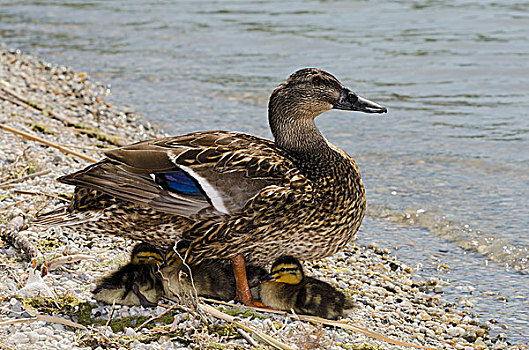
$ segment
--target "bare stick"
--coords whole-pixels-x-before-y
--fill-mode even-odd
[[[302,315],[296,315],[291,315],[301,321],[305,321],[317,323],[324,325],[342,328],[360,333],[372,338],[386,342],[391,344],[421,349],[438,350],[438,349],[430,347],[422,346],[404,342],[387,337],[370,330],[364,328],[340,321],[334,321],[314,316]],[[257,311],[269,313],[279,314],[287,316],[291,314],[284,311],[269,309],[257,308],[246,306],[243,307],[255,309]],[[232,307],[236,306],[236,305],[221,301],[205,298],[201,298],[203,301],[215,303]]]
[[[19,100],[25,103],[25,105],[42,112],[42,111],[46,110],[49,114],[53,118],[62,122],[66,125],[75,125],[76,123],[72,119],[62,116],[50,109],[44,108],[37,104],[30,101],[23,96],[8,88],[4,86],[0,86],[1,89],[5,92]]]
[[[37,320],[37,318],[33,317],[35,318],[26,318],[16,319],[0,322],[0,326],[12,325],[15,324],[29,322],[33,322]]]
[[[24,310],[29,314],[35,318],[28,319],[30,318],[24,319],[27,321],[44,321],[50,323],[56,323],[80,329],[87,330],[87,327],[78,323],[56,316],[44,315],[40,314],[36,311],[28,307],[23,306]]]
[[[110,323],[114,313],[115,309],[115,300],[112,305],[111,311],[109,315],[108,319],[105,325],[107,327],[108,327]]]
[[[15,216],[7,225],[4,234],[8,242],[16,248],[22,250],[27,258],[31,259],[37,257],[42,256],[41,252],[24,236],[20,234],[20,232],[24,226],[24,219],[20,216]]]
[[[17,99],[12,99],[4,95],[0,95],[0,98],[17,105],[23,107],[29,108],[35,112],[39,112],[46,113],[52,117],[52,118],[62,122],[62,123],[68,127],[73,126],[74,131],[79,133],[88,134],[97,134],[104,137],[108,142],[116,145],[121,146],[125,145],[124,142],[119,139],[119,137],[99,132],[95,130],[80,128],[77,122],[67,117],[61,115],[51,109],[46,108],[41,106],[40,105],[30,101],[14,91],[6,87],[0,87],[1,89]]]
[[[2,208],[0,208],[0,210],[6,210],[14,206],[17,206],[22,203],[31,199],[32,198],[26,198],[21,200],[20,200],[14,203],[12,203]]]
[[[0,95],[0,99],[2,99],[11,103],[17,105],[21,107],[25,107],[30,109],[34,112],[37,113],[41,111],[37,109],[30,105],[24,103],[18,100],[14,99],[13,99],[5,95]]]
[[[237,328],[238,333],[253,347],[258,348],[259,346],[259,344],[246,332],[242,329],[241,328]]]
[[[45,175],[51,172],[50,168],[46,170],[40,171],[15,179],[1,183],[0,184],[0,188],[2,188],[7,185],[10,185],[16,183],[25,181],[25,180],[40,176]]]
[[[263,332],[253,327],[244,324],[236,320],[235,317],[231,316],[220,311],[209,305],[200,303],[199,302],[198,307],[204,312],[210,314],[215,317],[234,324],[235,326],[240,328],[256,336],[259,341],[267,345],[278,349],[285,350],[293,350],[294,348],[277,340]]]
[[[64,256],[53,259],[47,263],[47,267],[49,271],[51,271],[65,264],[69,264],[77,262],[84,260],[95,260],[95,258],[90,255],[78,254],[76,255],[72,255]]]
[[[158,319],[162,317],[166,314],[172,310],[173,310],[177,307],[173,306],[171,306],[158,315],[152,317],[148,319],[138,327],[137,326],[136,331],[142,328],[149,323],[154,320]]]
[[[0,124],[0,129],[6,130],[22,137],[30,140],[39,142],[46,145],[60,150],[65,153],[71,154],[87,161],[93,163],[97,162],[97,160],[93,158],[83,154],[66,148],[56,143],[49,141],[43,139],[20,130],[12,128],[2,124]]]
[[[53,194],[42,192],[38,192],[22,190],[15,190],[14,193],[17,194],[22,194],[38,196],[44,196],[53,198],[64,201],[65,202],[69,202],[70,200],[66,198]]]

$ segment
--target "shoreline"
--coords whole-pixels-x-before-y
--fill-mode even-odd
[[[67,154],[33,141],[23,140],[9,132],[1,131],[0,136],[0,196],[0,229],[4,232],[11,217],[21,215],[29,226],[20,233],[44,255],[39,262],[64,255],[86,255],[92,258],[58,268],[47,275],[44,282],[64,298],[65,293],[75,298],[78,305],[92,305],[88,313],[89,321],[104,319],[103,326],[92,326],[89,331],[71,329],[61,324],[38,321],[0,325],[0,343],[11,344],[18,348],[34,347],[93,348],[102,339],[101,334],[116,344],[132,348],[177,348],[217,344],[227,348],[251,348],[250,343],[224,322],[214,321],[208,326],[182,312],[172,313],[168,324],[160,323],[156,338],[147,328],[135,329],[139,324],[131,324],[119,331],[105,329],[106,320],[156,316],[165,311],[162,307],[147,310],[140,307],[110,306],[96,303],[90,293],[97,279],[124,262],[133,243],[114,236],[91,236],[65,228],[44,228],[31,226],[31,218],[41,210],[48,210],[64,203],[64,199],[50,194],[72,193],[73,187],[55,182],[57,177],[84,167],[87,162],[72,154]],[[509,346],[503,335],[491,336],[488,331],[489,326],[470,313],[465,313],[442,300],[425,281],[414,279],[413,270],[391,256],[388,250],[351,245],[347,250],[317,262],[305,264],[307,274],[328,281],[343,291],[358,304],[358,308],[348,320],[355,325],[403,342],[438,348],[477,349],[503,349]],[[18,129],[99,160],[101,150],[146,139],[165,135],[140,121],[133,113],[124,111],[104,101],[109,92],[105,87],[92,82],[86,73],[74,72],[71,68],[50,64],[30,55],[8,51],[0,47],[0,124]],[[313,348],[354,349],[367,348],[403,348],[356,333],[328,327],[323,328],[291,318],[252,311],[242,320],[289,345],[313,344]],[[24,308],[31,298],[15,298],[27,274],[28,259],[10,245],[0,245],[0,258],[5,267],[0,273],[0,293],[4,300],[0,305],[0,324],[29,317]],[[53,315],[82,324],[80,314],[55,307]],[[162,332],[178,318],[174,343],[167,343],[172,334]],[[32,304],[42,315],[47,309],[40,304]],[[523,344],[510,348],[527,349]],[[150,343],[146,345],[141,341],[147,338]]]

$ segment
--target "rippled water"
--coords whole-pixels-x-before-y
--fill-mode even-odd
[[[202,129],[222,129],[239,130],[270,137],[266,116],[267,97],[273,88],[299,67],[314,66],[328,70],[358,93],[388,106],[390,113],[385,117],[331,111],[317,121],[329,140],[355,156],[361,168],[367,190],[370,210],[359,235],[361,243],[377,242],[393,248],[402,260],[423,265],[419,273],[453,281],[447,293],[455,302],[468,297],[484,320],[494,319],[510,327],[505,332],[517,342],[529,335],[529,198],[529,1],[357,1],[252,1],[68,1],[4,1],[0,3],[0,39],[9,45],[40,55],[53,62],[72,65],[78,71],[86,70],[99,81],[112,85],[113,100],[141,112],[147,120],[173,134]],[[444,274],[435,269],[441,262],[452,267]]]

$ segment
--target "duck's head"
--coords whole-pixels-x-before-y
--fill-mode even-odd
[[[308,125],[313,125],[314,118],[324,112],[335,109],[368,113],[386,113],[388,109],[376,103],[363,98],[345,86],[328,72],[315,68],[304,68],[293,73],[287,80],[273,91],[269,101],[269,121],[274,136],[279,143],[292,132],[289,126],[293,126],[298,129],[304,129]]]
[[[164,266],[165,262],[163,253],[156,247],[150,244],[146,243],[140,243],[135,246],[132,251],[131,254],[130,262],[134,264],[146,265],[155,266]]]
[[[262,283],[269,282],[276,282],[290,284],[294,285],[298,284],[302,282],[304,278],[304,274],[302,266],[300,262],[295,258],[291,256],[283,256],[276,260],[272,266],[270,274],[265,277],[261,280]]]

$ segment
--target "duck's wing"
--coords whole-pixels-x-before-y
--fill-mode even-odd
[[[120,199],[147,205],[163,212],[187,216],[203,213],[216,212],[220,214],[232,214],[243,208],[247,201],[267,186],[279,184],[287,177],[297,170],[293,164],[272,141],[242,133],[219,131],[207,131],[141,142],[106,152],[107,159],[86,168],[76,173],[61,177],[59,181],[78,186],[92,188]]]

